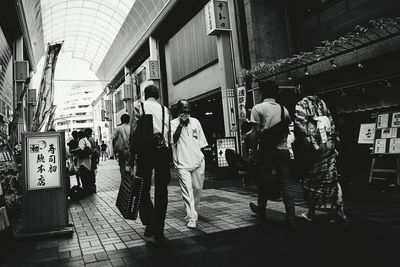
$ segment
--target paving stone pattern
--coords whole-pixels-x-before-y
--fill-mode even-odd
[[[115,205],[120,183],[119,169],[116,161],[111,160],[100,163],[97,175],[97,193],[76,202],[70,202],[69,213],[70,222],[74,223],[74,232],[72,237],[65,237],[54,239],[27,241],[18,241],[17,246],[18,254],[23,252],[24,257],[11,257],[10,266],[30,266],[34,264],[41,266],[47,264],[52,265],[57,262],[56,266],[79,266],[83,265],[92,266],[123,266],[132,264],[132,258],[128,256],[135,248],[137,258],[144,257],[150,252],[143,246],[152,241],[143,236],[144,228],[139,219],[135,221],[131,220],[125,220],[119,212]],[[165,230],[166,240],[182,240],[184,245],[196,244],[196,237],[207,234],[246,227],[264,223],[256,218],[248,208],[249,201],[256,201],[256,195],[254,191],[247,194],[233,190],[215,189],[204,189],[201,203],[198,210],[199,218],[196,230],[188,229],[184,220],[185,211],[181,195],[180,188],[173,183],[169,187],[169,199]],[[267,218],[273,221],[279,221],[284,219],[284,207],[282,202],[269,201],[268,205]],[[305,208],[297,207],[296,213],[304,212]],[[71,185],[75,184],[74,177],[71,177]]]

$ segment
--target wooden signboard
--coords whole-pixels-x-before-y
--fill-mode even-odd
[[[72,233],[72,229],[68,222],[67,193],[69,189],[67,186],[65,172],[65,132],[34,132],[32,133],[22,133],[22,143],[23,175],[25,180],[23,184],[23,227],[21,235],[39,235]]]

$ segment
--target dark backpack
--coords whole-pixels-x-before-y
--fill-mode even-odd
[[[153,131],[153,116],[150,114],[146,114],[144,108],[143,102],[141,102],[141,106],[143,114],[138,119],[136,128],[133,134],[132,141],[131,150],[134,154],[138,154],[142,153],[147,150],[151,147],[154,146]]]
[[[260,134],[260,150],[262,151],[266,151],[270,150],[280,143],[286,134],[287,135],[289,132],[289,120],[285,119],[284,114],[284,108],[280,105],[279,104],[281,111],[281,118],[280,122],[265,130],[263,130]]]

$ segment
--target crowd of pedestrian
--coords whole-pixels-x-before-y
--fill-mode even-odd
[[[290,160],[293,156],[289,151],[288,141],[289,125],[293,122],[286,107],[279,103],[279,88],[274,81],[260,82],[260,93],[263,101],[252,108],[247,121],[246,143],[243,161],[258,188],[257,203],[250,202],[250,208],[260,219],[265,217],[268,200],[283,198],[286,214],[286,222],[289,228],[296,228],[299,219],[311,222],[315,216],[315,209],[330,204],[333,221],[343,223],[348,221],[343,208],[343,195],[338,179],[335,145],[339,140],[331,114],[324,101],[316,96],[303,94],[304,98],[295,106],[294,125],[295,140],[291,145],[302,169],[298,174],[301,179],[308,205],[308,212],[296,216],[294,200],[290,192]],[[200,122],[191,116],[190,102],[182,98],[176,105],[178,116],[172,120],[169,109],[159,103],[159,89],[152,84],[144,88],[144,101],[135,101],[133,121],[127,113],[121,116],[121,124],[114,130],[112,144],[113,150],[119,164],[121,177],[129,170],[135,170],[135,175],[142,178],[144,182],[139,209],[141,222],[146,226],[144,236],[154,237],[156,241],[163,241],[166,212],[168,204],[168,185],[171,179],[171,164],[176,168],[180,184],[183,202],[186,212],[185,218],[188,228],[192,229],[196,228],[199,215],[197,211],[204,182],[205,164],[203,150],[208,144]],[[71,164],[76,170],[77,183],[89,194],[96,192],[95,176],[98,162],[107,158],[107,146],[103,140],[101,146],[94,141],[91,128],[86,130],[72,133],[73,139],[68,142]],[[150,193],[154,171],[154,204]]]
[[[96,193],[96,180],[97,166],[99,161],[100,155],[100,149],[98,145],[94,139],[92,135],[92,129],[88,128],[83,131],[72,131],[72,138],[67,144],[68,148],[69,176],[75,175],[76,177],[78,187],[82,186],[83,192],[86,195]]]

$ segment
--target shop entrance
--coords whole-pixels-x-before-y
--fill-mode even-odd
[[[220,89],[218,89],[213,91],[189,100],[191,104],[192,109],[191,113],[193,117],[198,119],[200,122],[209,145],[204,151],[206,163],[207,168],[214,168],[216,163],[215,147],[215,140],[218,138],[224,137],[224,122],[221,93]]]

